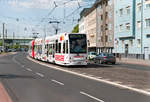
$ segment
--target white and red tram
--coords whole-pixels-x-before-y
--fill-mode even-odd
[[[57,35],[47,37],[44,39],[39,38],[34,40],[30,43],[29,50],[29,55],[34,58],[40,60],[49,62],[54,63],[61,65],[69,66],[72,65],[87,65],[88,62],[87,57],[87,41],[86,34],[74,34],[65,33]]]

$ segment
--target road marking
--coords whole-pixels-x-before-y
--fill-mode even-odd
[[[15,55],[12,59],[16,64],[21,65],[21,62],[20,64],[17,60],[16,62],[15,56],[16,57]]]
[[[81,73],[85,75],[88,73]]]
[[[80,94],[87,96],[91,98],[100,102],[104,102],[104,101],[100,99],[88,94],[82,91],[80,91]]]
[[[115,86],[119,88],[122,88],[137,92],[142,94],[150,96],[150,92],[140,89],[134,88],[127,86],[116,83],[111,81],[107,81],[103,79],[99,79],[95,77],[92,77],[78,73],[79,72],[74,72],[69,70],[63,69],[57,66],[57,67],[52,65],[41,62],[31,58],[28,56],[27,55],[27,59],[28,59],[38,64],[48,67],[52,69],[61,71],[75,75],[86,78],[100,82],[105,83],[110,85]]]
[[[56,80],[52,80],[54,79],[50,80],[61,85],[63,85],[65,84]]]
[[[36,72],[38,73],[35,73],[41,77],[44,77],[44,75],[40,73]]]
[[[26,68],[26,70],[31,71],[33,71],[29,68]]]
[[[122,84],[122,82],[118,81],[114,81],[115,83]]]
[[[102,77],[97,77],[98,79],[102,79]]]

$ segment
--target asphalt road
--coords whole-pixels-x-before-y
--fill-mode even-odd
[[[19,53],[15,55],[4,56],[6,57],[0,57],[0,80],[4,85],[7,90],[13,101],[14,102],[150,102],[150,96],[149,96],[139,93],[126,89],[120,88],[104,83],[99,82],[85,78],[74,75],[64,72],[49,68],[32,62],[26,58],[26,54],[24,53]]]

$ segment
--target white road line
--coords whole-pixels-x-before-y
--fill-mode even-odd
[[[56,80],[52,80],[54,79],[50,80],[61,85],[63,85],[65,84]]]
[[[20,64],[17,60],[16,62],[15,56],[16,57],[15,55],[12,59],[16,64],[21,65],[21,62]]]
[[[97,77],[98,79],[102,79],[102,77]]]
[[[100,99],[88,94],[82,91],[80,91],[80,94],[87,96],[91,98],[100,102],[104,102],[104,101]]]
[[[40,73],[36,72],[38,73],[35,73],[41,77],[44,77],[44,75]]]
[[[32,59],[28,56],[27,55],[27,59],[28,59],[36,63],[50,68],[53,69],[61,71],[75,75],[79,75],[78,76],[86,78],[100,82],[101,82],[111,85],[121,88],[128,89],[142,94],[150,96],[150,92],[140,89],[134,88],[124,85],[116,83],[111,81],[107,81],[103,79],[99,79],[95,77],[93,77],[86,75],[80,74],[80,73],[68,70],[59,68],[57,65],[57,67],[55,66],[49,65],[51,64],[46,64],[42,62]]]
[[[26,68],[26,70],[31,71],[33,71],[29,68]]]

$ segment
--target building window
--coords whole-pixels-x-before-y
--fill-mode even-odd
[[[110,43],[111,41],[112,43],[113,39],[112,35],[109,35],[108,37]]]
[[[108,1],[106,0],[106,6],[108,6]]]
[[[108,30],[112,30],[112,25],[113,24],[109,23],[108,28]]]
[[[108,0],[108,5],[112,5],[112,0]]]
[[[105,38],[105,42],[108,42],[108,36],[106,34]]]
[[[105,25],[105,30],[108,30],[108,24]]]
[[[120,9],[120,16],[124,15],[123,14],[123,9]]]
[[[150,8],[150,3],[148,4],[146,4],[146,8]]]
[[[147,38],[150,38],[150,34],[147,34]]]
[[[137,21],[137,28],[140,29],[141,27],[141,21]]]
[[[108,12],[105,12],[105,17],[107,20],[108,16]]]
[[[119,31],[122,32],[123,30],[123,25],[122,23],[119,27]]]
[[[103,15],[101,15],[101,20],[103,20]]]
[[[126,30],[129,31],[130,29],[130,23],[126,23]]]
[[[124,40],[122,40],[122,49],[124,46]]]
[[[103,31],[103,25],[101,25],[101,31]]]
[[[103,36],[101,36],[101,42],[103,42]]]
[[[137,39],[137,47],[140,47],[141,43],[141,40],[139,39]]]
[[[148,19],[146,19],[146,28],[150,28],[150,18]]]
[[[133,40],[130,40],[130,45],[133,46]]]
[[[112,12],[108,12],[108,15],[109,19],[112,19]]]
[[[138,3],[137,6],[137,11],[140,12],[141,12],[142,6],[141,8],[141,3]]]
[[[150,0],[145,0],[146,8],[150,8]]]
[[[128,15],[130,15],[130,6],[126,7],[127,16]]]

